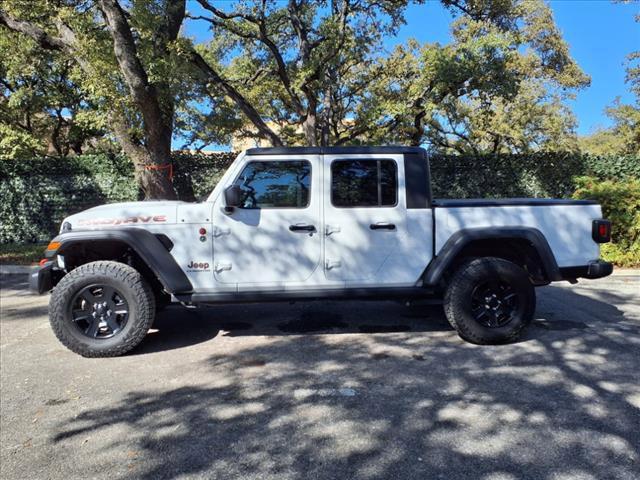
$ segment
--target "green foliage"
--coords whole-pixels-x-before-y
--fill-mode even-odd
[[[576,149],[575,120],[564,102],[569,97],[568,91],[586,86],[590,81],[572,58],[548,6],[543,0],[486,1],[442,0],[456,18],[451,26],[452,40],[448,45],[410,41],[397,47],[390,55],[384,47],[384,36],[394,34],[404,18],[408,1],[400,0],[374,2],[342,1],[259,2],[255,0],[220,2],[198,0],[207,13],[196,20],[210,22],[212,41],[196,46],[204,59],[257,111],[256,117],[268,120],[270,129],[284,144],[329,145],[392,143],[419,145],[427,143],[443,153],[505,153]],[[235,136],[268,138],[238,112],[235,122],[241,121],[245,128],[236,129]],[[182,120],[190,124],[212,124],[210,116],[194,111]],[[216,111],[215,99],[226,94],[215,85],[207,90],[211,99],[210,111]],[[189,137],[195,142],[207,141],[198,135]],[[235,123],[228,118],[218,124],[227,125]]]
[[[62,158],[37,158],[27,161],[12,159],[0,160],[0,219],[0,244],[11,242],[22,243],[28,242],[47,241],[57,232],[64,217],[103,203],[141,200],[143,196],[135,180],[133,165],[126,157],[120,155],[94,154]],[[233,159],[234,153],[214,155],[198,154],[193,155],[177,154],[174,158],[174,183],[180,199],[189,201],[206,198]]]
[[[13,243],[9,244],[0,244],[0,264],[9,264],[28,265],[39,261],[43,256],[46,244],[20,244]]]
[[[62,219],[68,215],[104,203],[138,199],[138,188],[133,180],[133,167],[124,157],[105,155],[87,155],[60,159],[42,158],[26,161],[7,159],[0,161],[0,196],[3,200],[0,204],[0,243],[46,241],[59,229]]]
[[[572,177],[585,172],[585,162],[583,156],[566,153],[535,153],[524,155],[482,155],[478,157],[450,155],[431,155],[430,161],[433,190],[435,198],[492,198],[525,197],[569,197],[575,188]]]
[[[574,198],[583,199],[595,199],[602,205],[603,216],[612,221],[612,243],[603,247],[605,258],[621,266],[632,266],[640,264],[640,178],[629,178],[622,180],[602,180],[592,177],[578,177],[576,181],[577,189],[573,195]]]
[[[174,174],[174,185],[178,194],[179,199],[187,201],[201,201],[206,199],[227,169],[231,164],[237,155],[235,152],[209,154],[205,153],[174,153],[173,158],[173,163],[175,167]]]
[[[631,178],[640,178],[640,156],[628,155],[590,155],[586,154],[581,156],[585,166],[584,170],[587,175],[601,179],[609,179],[616,180]]]
[[[4,28],[0,29],[0,157],[28,158],[49,154],[66,155],[71,151],[80,152],[88,140],[103,134],[94,123],[95,105],[90,104],[75,81],[72,62],[57,53],[39,48],[34,41]]]
[[[606,129],[601,129],[589,135],[581,137],[579,141],[581,151],[592,154],[601,155],[640,155],[640,98],[636,98],[635,104],[623,104],[617,99],[612,106],[608,107],[605,111],[607,115],[613,122],[613,126]]]

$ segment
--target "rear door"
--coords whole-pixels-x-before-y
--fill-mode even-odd
[[[218,198],[214,207],[214,274],[216,281],[225,284],[237,284],[240,291],[266,287],[275,288],[283,287],[289,283],[300,283],[308,279],[320,263],[321,254],[320,195],[314,192],[319,192],[321,172],[320,155],[301,155],[293,157],[269,156],[250,157],[235,174],[233,183],[239,186],[243,193],[243,206],[225,214],[223,197]]]
[[[377,285],[399,283],[399,279],[406,281],[400,272],[389,272],[385,266],[394,267],[386,261],[404,245],[403,239],[407,234],[407,221],[404,191],[404,167],[402,155],[371,154],[367,155],[325,155],[324,210],[325,229],[324,258],[325,275],[328,280],[344,280],[348,285],[373,283]],[[398,252],[402,255],[409,252]]]

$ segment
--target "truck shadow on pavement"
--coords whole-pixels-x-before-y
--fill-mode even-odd
[[[634,299],[611,294],[587,297],[562,288],[546,287],[541,292],[536,320],[525,339],[517,344],[483,348],[462,342],[444,324],[437,307],[417,308],[356,303],[341,318],[329,315],[326,335],[299,334],[275,320],[288,309],[283,306],[234,307],[223,311],[205,328],[234,335],[265,335],[260,342],[239,342],[234,350],[209,355],[195,368],[207,381],[198,385],[129,392],[109,408],[87,408],[74,417],[61,420],[52,441],[66,447],[90,435],[116,430],[127,434],[106,446],[113,455],[134,444],[136,454],[129,459],[128,470],[121,475],[147,479],[201,476],[205,478],[524,478],[637,478],[639,459],[640,389],[636,376],[640,366],[640,339],[637,319],[628,318],[615,305],[630,304]],[[362,316],[371,325],[425,324],[425,329],[369,335],[341,335],[360,332]],[[299,322],[307,312],[332,311],[332,305],[304,307],[288,320]],[[160,321],[160,333],[172,322],[184,321],[170,316]],[[199,333],[190,333],[197,342]]]
[[[130,355],[145,354],[190,346],[210,340],[218,335],[231,336],[249,336],[375,333],[424,332],[452,331],[443,314],[441,306],[417,302],[408,307],[401,303],[373,301],[345,302],[310,301],[291,303],[287,302],[241,305],[223,305],[192,310],[188,310],[180,306],[170,306],[158,313],[152,329],[142,343]]]
[[[409,307],[400,302],[351,301],[346,302],[308,301],[291,303],[287,302],[237,305],[224,305],[188,310],[180,306],[171,306],[158,313],[152,329],[142,343],[129,355],[139,355],[186,347],[208,341],[219,335],[233,337],[252,336],[375,333],[379,334],[405,332],[454,332],[445,317],[441,305],[424,302],[413,302]],[[570,290],[550,286],[544,288],[543,301],[538,300],[537,315],[533,323],[519,342],[535,339],[543,331],[585,330],[589,328],[579,314],[596,311],[610,319],[620,317],[623,313],[613,305],[625,300],[620,296],[610,293],[600,293],[600,298],[594,299],[578,295]],[[559,318],[559,314],[552,308],[546,308],[546,296],[565,298],[562,303],[575,304],[575,308],[570,317]]]

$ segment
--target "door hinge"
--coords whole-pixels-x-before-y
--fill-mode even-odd
[[[216,263],[214,269],[215,272],[218,273],[227,270],[231,270],[232,268],[232,264],[230,263]]]
[[[332,234],[333,233],[339,233],[341,230],[339,225],[327,225],[329,224],[325,225],[325,235],[328,236]]]
[[[221,227],[215,226],[213,230],[213,237],[217,237],[230,234],[230,228],[226,227]]]
[[[328,270],[330,270],[334,268],[338,268],[341,267],[341,261],[339,260],[331,260],[327,259],[325,262],[325,268]]]

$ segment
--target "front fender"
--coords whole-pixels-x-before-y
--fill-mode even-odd
[[[55,249],[47,249],[44,257],[50,259],[58,255],[63,255],[83,243],[99,241],[112,241],[121,242],[127,245],[136,253],[155,275],[168,293],[187,293],[193,290],[191,282],[164,245],[154,234],[146,230],[138,228],[124,228],[122,229],[71,231],[60,234],[51,241],[50,245],[59,244]]]

